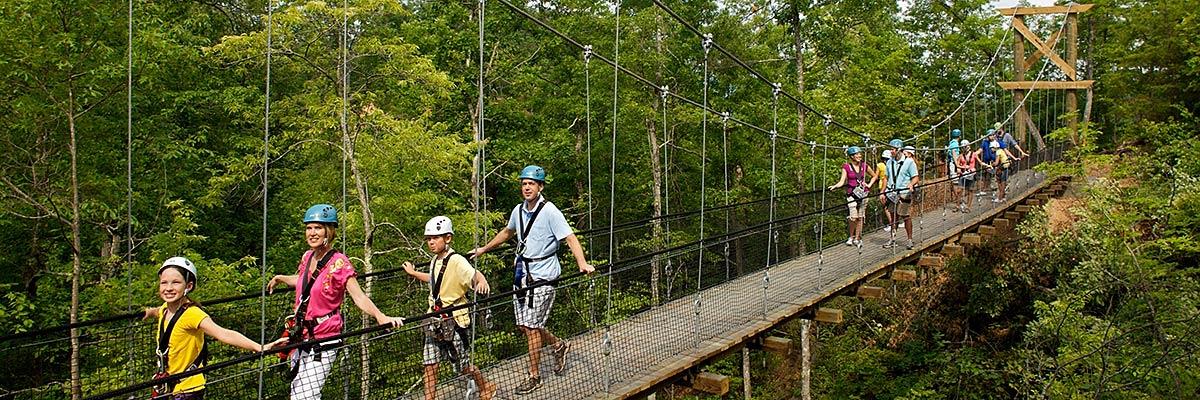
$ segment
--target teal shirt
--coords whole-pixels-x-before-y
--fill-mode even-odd
[[[888,190],[899,190],[898,193],[902,195],[906,195],[910,192],[907,188],[913,178],[919,175],[915,162],[910,158],[906,157],[899,161],[892,159],[887,162],[886,166],[888,170],[889,177]]]

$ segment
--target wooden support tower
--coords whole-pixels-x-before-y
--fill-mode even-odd
[[[1078,144],[1077,117],[1075,113],[1078,109],[1077,90],[1091,90],[1094,80],[1080,80],[1077,68],[1078,51],[1077,46],[1078,14],[1090,10],[1094,4],[1072,4],[1059,6],[1002,8],[998,10],[1001,15],[1011,16],[1014,33],[1013,50],[1014,58],[1013,81],[997,82],[1003,89],[1012,91],[1014,104],[1018,106],[1015,118],[1014,125],[1016,136],[1026,143],[1029,135],[1027,127],[1037,132],[1024,105],[1024,98],[1033,90],[1066,90],[1065,108],[1071,116],[1068,123]],[[1052,33],[1045,39],[1039,38],[1025,23],[1025,16],[1040,14],[1065,14],[1065,27]],[[1063,81],[1028,81],[1026,76],[1030,67],[1044,56],[1063,72],[1067,80]],[[1061,36],[1065,36],[1065,59],[1054,49]],[[1045,145],[1040,134],[1034,134],[1036,141],[1043,149]],[[1027,40],[1033,47],[1031,54],[1026,54],[1025,46]]]

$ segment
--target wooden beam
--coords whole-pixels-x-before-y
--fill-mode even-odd
[[[996,232],[996,228],[992,226],[988,225],[980,225],[977,230],[978,234],[982,237],[994,236]]]
[[[1085,12],[1094,7],[1094,4],[1076,4],[1072,6],[1057,6],[1035,7],[1021,7],[1003,8],[996,10],[1002,15],[1009,16],[1026,15],[1047,14],[1080,13]]]
[[[1028,28],[1020,18],[1014,18],[1012,21],[1012,26],[1044,55],[1052,62],[1065,72],[1072,81],[1077,80],[1077,74],[1075,66],[1069,64],[1049,47],[1034,33]]]
[[[728,393],[730,381],[729,377],[711,372],[701,372],[693,377],[689,383],[692,388],[703,392],[719,396],[722,396]]]
[[[784,355],[789,355],[792,348],[792,340],[787,338],[774,336],[763,338],[761,343],[762,349],[768,352]]]
[[[1027,205],[1032,206],[1039,206],[1042,204],[1040,200],[1039,200],[1035,198],[1031,199],[1028,199],[1026,202]]]
[[[950,243],[944,245],[941,252],[947,256],[961,256],[965,254],[963,246],[956,244],[948,244]]]
[[[965,245],[979,245],[982,243],[982,239],[980,235],[975,233],[963,233],[959,242]]]
[[[913,270],[897,269],[892,272],[892,278],[894,281],[911,282],[915,282],[917,279],[917,272]]]
[[[841,309],[825,308],[819,308],[816,312],[814,320],[819,322],[839,324],[843,322],[843,313]]]
[[[878,299],[883,297],[883,288],[876,286],[860,286],[857,291],[857,295],[861,298],[865,298]]]
[[[1013,222],[1017,221],[1017,220],[1021,219],[1021,213],[1013,211],[1009,211],[1004,214],[1005,218]]]
[[[927,267],[944,267],[944,262],[943,258],[939,255],[931,254],[923,254],[918,261],[918,266]]]
[[[1033,52],[1025,58],[1024,62],[1025,68],[1031,67],[1037,60],[1041,58],[1043,54],[1040,49],[1035,48]],[[1053,49],[1056,45],[1061,36],[1061,31],[1054,31],[1046,40],[1046,47]]]
[[[1027,205],[1016,205],[1015,210],[1019,213],[1028,213],[1032,211],[1032,207],[1031,207]]]
[[[1005,81],[997,82],[999,86],[1006,90],[1027,90],[1048,89],[1055,90],[1078,89],[1086,89],[1091,88],[1095,81],[1093,80],[1081,80],[1079,81]]]
[[[1003,231],[1007,230],[1012,227],[1011,219],[1003,218],[995,218],[992,222],[994,226],[995,226],[997,230]]]

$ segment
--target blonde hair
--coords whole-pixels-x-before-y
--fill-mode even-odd
[[[337,227],[330,224],[321,224],[324,226],[326,239],[328,245],[332,245],[335,241],[337,237]]]

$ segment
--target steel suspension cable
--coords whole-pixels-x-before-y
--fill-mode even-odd
[[[671,180],[670,173],[670,167],[671,163],[670,154],[672,136],[669,129],[667,111],[667,103],[670,93],[668,86],[664,86],[660,88],[660,98],[663,142],[659,145],[662,147],[662,159],[663,177],[662,186],[664,210],[665,214],[670,214],[670,192],[671,194],[670,185]],[[666,297],[670,298],[673,291],[674,275],[674,266],[672,258],[667,258],[665,268],[665,274],[667,286]],[[672,243],[671,219],[665,219],[665,240],[664,247],[670,247]]]
[[[772,263],[772,253],[775,234],[775,216],[777,188],[776,172],[777,122],[778,97],[782,89],[776,84],[772,92],[772,129],[770,133],[771,168],[769,198],[770,198],[768,220],[767,248],[763,272],[762,285],[762,316],[765,320],[767,311],[767,293],[770,283],[770,279],[769,270]]]
[[[270,158],[269,152],[270,126],[270,98],[271,72],[273,37],[273,5],[271,1],[266,4],[267,10],[266,27],[267,31],[266,46],[265,82],[264,89],[264,124],[262,184],[263,188],[262,207],[262,217],[260,279],[265,283],[267,279],[267,244],[268,222],[268,202],[269,188],[268,173]],[[264,381],[265,359],[260,358],[258,365],[258,397],[261,398],[264,390]],[[266,321],[266,286],[264,283],[260,297],[260,320]],[[266,342],[266,323],[260,325],[260,343]]]
[[[612,295],[613,289],[612,274],[614,259],[615,233],[612,228],[615,221],[615,202],[616,160],[619,93],[619,84],[620,68],[619,64],[620,36],[620,28],[622,1],[618,0],[615,3],[615,26],[613,66],[613,91],[610,172],[609,221],[608,250],[608,268],[603,347],[602,351],[608,364],[605,373],[606,390],[610,390],[613,383],[612,370],[612,346],[611,327]]]
[[[584,49],[583,54],[585,82],[585,117],[587,164],[587,198],[588,208],[587,217],[588,231],[593,230],[594,198],[593,192],[592,139],[592,127],[590,84],[590,62],[592,55],[592,45],[587,45]],[[587,291],[589,300],[588,304],[589,308],[588,312],[589,316],[590,327],[594,327],[597,323],[594,308],[595,298],[594,294],[595,278],[589,278]],[[594,248],[592,235],[588,235],[589,250]],[[610,231],[610,235],[615,233]]]
[[[127,194],[126,205],[126,230],[127,246],[125,258],[127,297],[127,312],[134,312],[132,264],[132,254],[134,246],[134,240],[132,234],[132,216],[133,200],[132,177],[132,131],[133,57],[133,0],[128,0],[127,5],[127,58],[126,125],[126,173]],[[134,355],[133,350],[135,346],[131,345],[126,349],[127,364],[132,365]],[[136,326],[136,321],[131,320],[128,326],[131,332]]]
[[[709,51],[711,44],[711,38],[706,36],[702,42],[704,52],[702,82],[702,99],[705,111],[702,111],[701,138],[701,170],[700,187],[701,199],[700,203],[699,232],[698,236],[702,244],[705,237],[705,214],[704,209],[706,205],[706,183],[707,157],[706,153],[707,145],[708,102],[709,66]],[[701,304],[702,277],[705,247],[701,245],[698,252],[696,291],[694,303],[694,348],[699,346],[699,335]]]
[[[724,206],[730,205],[729,186],[728,149],[727,131],[728,133],[728,113],[722,113],[722,153],[724,196]],[[729,280],[730,276],[730,269],[731,265],[729,244],[725,243],[723,247],[723,251],[726,274],[725,280]],[[730,227],[730,211],[728,207],[725,210],[725,234],[728,235]]]

